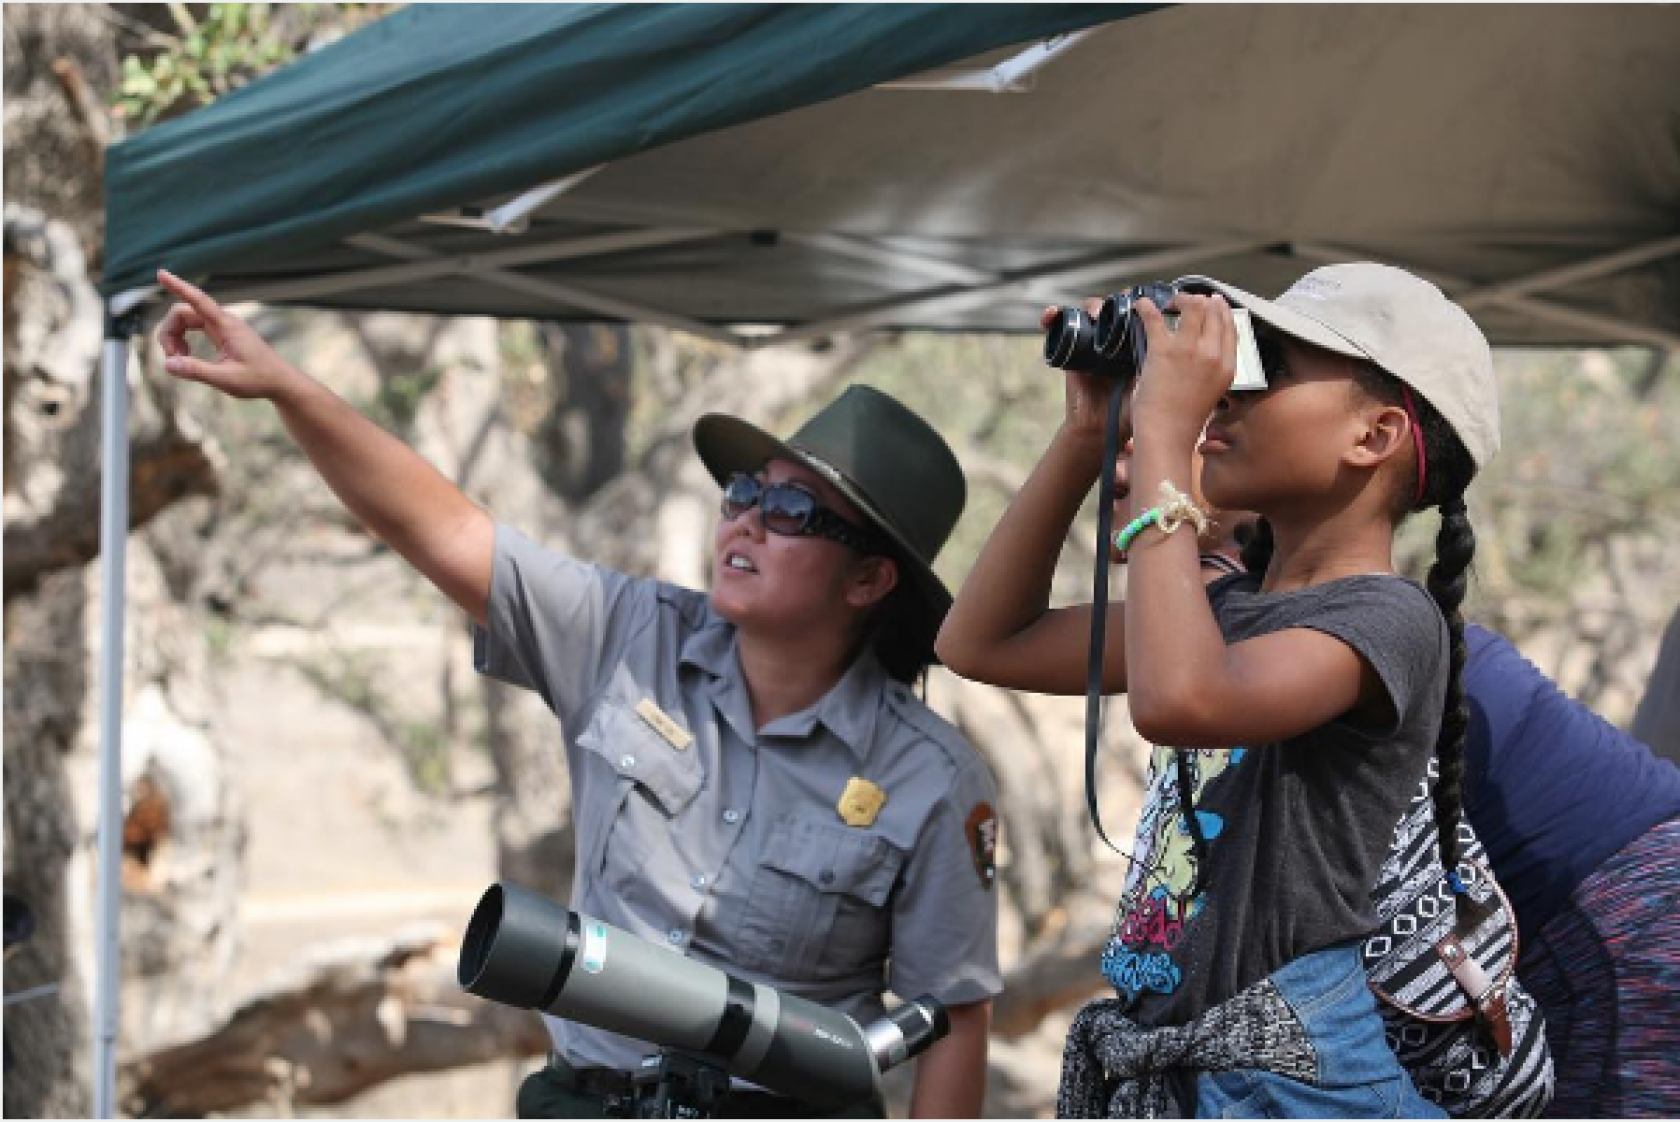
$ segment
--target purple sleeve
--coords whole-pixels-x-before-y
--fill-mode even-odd
[[[1466,627],[1467,661],[1463,679],[1471,718],[1466,736],[1465,809],[1516,912],[1525,938],[1534,934],[1600,864],[1654,825],[1680,815],[1680,770],[1564,693],[1502,637],[1472,624]]]

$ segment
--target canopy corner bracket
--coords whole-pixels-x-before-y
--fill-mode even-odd
[[[527,190],[502,205],[487,210],[477,206],[463,206],[447,211],[420,216],[420,221],[432,224],[455,226],[481,230],[496,234],[522,234],[529,229],[530,215],[553,199],[579,185],[608,166],[601,164]]]
[[[996,94],[1031,92],[1036,86],[1038,72],[1054,60],[1097,32],[1101,28],[1087,28],[1051,36],[990,67],[949,67],[939,68],[905,78],[879,83],[873,88],[886,90],[928,91],[933,90],[987,92]]]

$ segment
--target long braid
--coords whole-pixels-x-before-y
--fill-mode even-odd
[[[1399,518],[1433,505],[1440,508],[1442,519],[1436,539],[1436,558],[1424,583],[1447,623],[1449,635],[1449,674],[1436,750],[1439,772],[1433,795],[1441,860],[1448,873],[1455,871],[1459,860],[1458,826],[1463,816],[1462,788],[1465,734],[1470,718],[1463,688],[1463,669],[1467,659],[1462,608],[1467,589],[1467,574],[1474,556],[1475,540],[1463,495],[1475,473],[1475,465],[1463,443],[1439,412],[1422,395],[1408,396],[1399,381],[1373,364],[1361,364],[1355,377],[1375,399],[1414,408],[1425,455],[1425,488],[1419,496],[1408,478],[1400,474],[1393,508]]]
[[[1466,654],[1462,605],[1467,587],[1466,574],[1474,554],[1475,539],[1462,495],[1441,503],[1442,518],[1436,541],[1436,561],[1429,571],[1426,586],[1449,624],[1450,664],[1444,711],[1436,751],[1440,771],[1433,795],[1443,867],[1450,872],[1457,868],[1459,854],[1458,827],[1462,814],[1462,787],[1465,735],[1470,717],[1462,683]]]

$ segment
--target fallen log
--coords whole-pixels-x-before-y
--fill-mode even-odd
[[[294,1107],[333,1105],[395,1077],[544,1054],[550,1043],[539,1016],[467,996],[455,982],[455,941],[439,930],[413,933],[382,947],[341,943],[285,981],[240,1006],[222,1027],[206,1036],[130,1061],[119,1070],[119,1094],[124,1112],[136,1117],[199,1117],[265,1103],[287,1113]]]

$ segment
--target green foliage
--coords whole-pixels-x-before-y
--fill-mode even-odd
[[[357,403],[358,407],[375,421],[405,440],[411,438],[421,405],[442,379],[445,369],[439,365],[430,365],[416,371],[395,373],[381,379],[376,396],[370,401]]]
[[[202,22],[194,21],[183,4],[170,6],[182,33],[176,49],[160,51],[147,61],[135,55],[125,57],[117,105],[119,116],[144,127],[184,102],[206,104],[254,76],[288,60],[293,54],[291,46],[270,38],[270,4],[215,4]]]
[[[236,624],[229,615],[221,613],[209,613],[204,616],[204,631],[207,649],[213,662],[217,664],[225,663],[234,653],[236,636]]]
[[[498,325],[498,342],[501,396],[503,415],[512,429],[527,437],[535,435],[558,390],[547,367],[547,354],[538,335],[536,325],[528,321],[505,321]]]
[[[1601,553],[1610,540],[1672,539],[1680,526],[1680,443],[1672,420],[1680,398],[1671,360],[1667,376],[1642,386],[1652,361],[1644,352],[1502,352],[1500,364],[1504,448],[1472,490],[1477,528],[1487,548],[1481,567],[1488,596],[1518,596],[1536,603],[1567,606],[1587,578],[1605,563]],[[1659,582],[1671,574],[1652,573]]]
[[[113,112],[133,128],[141,128],[212,102],[285,63],[323,39],[334,38],[394,9],[392,4],[211,4],[203,18],[195,18],[187,4],[173,3],[167,6],[176,31],[150,33],[146,51],[125,56]]]

